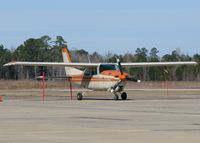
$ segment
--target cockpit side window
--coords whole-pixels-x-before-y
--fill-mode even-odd
[[[89,76],[96,75],[97,73],[97,68],[86,68],[84,71],[84,75]]]
[[[119,70],[118,66],[114,64],[101,64],[99,68],[99,71],[100,73],[107,70]]]

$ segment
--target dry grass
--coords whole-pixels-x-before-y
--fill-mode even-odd
[[[172,89],[176,88],[185,89],[200,89],[200,82],[194,81],[183,81],[177,82],[170,81],[166,82],[142,82],[140,83],[128,82],[126,88],[133,89],[153,88],[157,88],[168,89],[166,88]],[[14,80],[3,80],[1,81],[0,82],[0,90],[7,90],[26,89],[41,89],[42,85],[42,82],[40,81],[36,81],[22,80],[18,81]],[[60,89],[64,89],[69,88],[69,83],[66,81],[46,81],[45,83],[45,87],[49,89],[56,88]]]
[[[145,82],[137,83],[129,82],[126,87],[126,88],[130,88],[139,89],[147,88],[152,89],[150,88],[161,89],[168,89],[166,88],[173,89],[200,89],[200,82],[198,81],[164,81],[160,82]]]
[[[21,80],[18,81],[14,80],[3,80],[1,81],[0,82],[0,90],[9,90],[24,89],[39,89],[42,87],[42,83],[41,81],[37,81]],[[64,88],[68,87],[68,82],[60,81],[61,82],[55,81],[46,81],[45,83],[45,87],[48,88]]]

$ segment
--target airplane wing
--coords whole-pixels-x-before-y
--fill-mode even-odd
[[[86,67],[96,67],[100,65],[102,63],[72,63],[56,62],[19,62],[15,61],[17,62],[10,62],[6,64],[2,65],[5,66],[19,65],[28,66],[45,66],[56,67],[54,66],[64,67],[68,66],[69,67],[81,68]],[[187,61],[189,62],[145,62],[129,63],[121,63],[122,66],[131,67],[144,67],[161,66],[167,66],[184,65],[197,65],[197,62],[191,61]],[[115,64],[117,63],[112,63]],[[106,64],[105,62],[104,64]]]
[[[144,62],[130,63],[121,63],[122,66],[131,67],[145,67],[160,66],[168,66],[183,65],[196,65],[199,63],[192,61],[187,61],[183,62],[179,61],[181,62]]]
[[[54,66],[63,67],[67,67],[65,66],[78,68],[87,67],[96,67],[100,64],[98,63],[72,63],[56,62],[19,62],[15,61],[17,62],[13,61],[15,62],[10,62],[6,64],[2,65],[5,66],[19,65],[26,66],[43,66],[56,67]]]

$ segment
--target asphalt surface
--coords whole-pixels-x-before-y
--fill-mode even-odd
[[[190,142],[195,143],[200,143],[200,95],[190,96],[192,95],[185,95],[181,99],[179,94],[175,97],[169,96],[165,98],[159,98],[160,96],[155,96],[154,99],[152,94],[149,99],[147,95],[140,98],[136,98],[129,93],[129,100],[125,101],[113,101],[112,98],[101,98],[94,95],[91,97],[85,97],[84,101],[69,100],[69,98],[61,97],[48,97],[46,101],[40,101],[40,97],[14,98],[8,97],[4,97],[4,101],[0,103],[0,143],[56,143],[67,143],[100,143],[104,142],[113,143],[161,143],[186,143]]]

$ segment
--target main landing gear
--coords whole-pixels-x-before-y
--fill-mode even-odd
[[[127,93],[126,92],[122,92],[121,94],[121,98],[122,100],[126,100],[127,98]],[[114,93],[114,100],[119,100],[119,97],[117,93]]]
[[[81,93],[77,93],[77,100],[82,100],[83,98],[83,94]]]
[[[122,100],[126,100],[127,98],[127,93],[126,92],[122,92],[121,94],[121,98]],[[85,93],[77,93],[77,100],[83,100],[83,94]],[[117,100],[115,101],[119,100],[119,97],[117,93],[114,93],[114,100]]]
[[[119,97],[115,92],[114,99],[114,100],[118,100],[119,98]]]
[[[127,98],[127,93],[126,92],[122,92],[121,94],[121,98],[122,100],[126,100]]]

